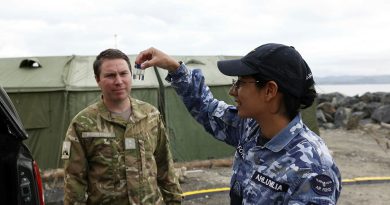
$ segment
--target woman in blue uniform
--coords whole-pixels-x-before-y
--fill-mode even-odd
[[[200,70],[187,68],[185,64],[177,61],[160,50],[153,48],[140,52],[136,59],[136,63],[144,69],[151,66],[155,66],[166,69],[169,73],[166,79],[181,97],[188,110],[199,123],[216,138],[236,148],[230,192],[231,204],[289,204],[293,205],[314,204],[336,204],[341,190],[341,175],[323,140],[313,132],[302,122],[300,110],[311,106],[316,97],[313,76],[308,65],[294,47],[272,43],[259,46],[240,59],[219,61],[218,68],[225,75],[237,77],[228,93],[235,98],[236,106],[229,105],[214,98],[209,88],[205,83],[204,76]]]

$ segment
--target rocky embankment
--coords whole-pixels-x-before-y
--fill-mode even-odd
[[[340,93],[336,92],[337,93],[321,94],[318,97],[318,102],[316,115],[319,126],[326,129],[344,128],[348,130],[354,129],[368,125],[378,124],[379,125],[390,128],[390,93],[384,92],[366,93],[361,96],[346,96]]]

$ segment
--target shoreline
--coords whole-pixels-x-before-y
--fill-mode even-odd
[[[346,96],[350,96],[350,97],[358,95],[359,96],[363,95],[366,93],[373,93],[382,92],[386,93],[390,92],[390,83],[384,84],[385,83],[381,84],[316,84],[315,87],[318,93],[321,94],[328,94],[336,92],[338,92]]]

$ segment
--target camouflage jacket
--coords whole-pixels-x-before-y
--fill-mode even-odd
[[[112,205],[139,204],[181,204],[181,189],[174,168],[167,135],[160,114],[156,108],[144,102],[131,98],[132,113],[129,120],[125,120],[120,117],[113,117],[101,101],[88,107],[75,116],[69,127],[63,144],[62,157],[65,162],[65,200],[65,204],[108,204]]]
[[[189,111],[197,121],[203,125],[206,130],[216,138],[236,148],[231,181],[231,196],[232,204],[288,204],[292,205],[321,204],[335,204],[340,194],[341,186],[341,175],[328,150],[322,139],[306,127],[303,123],[299,114],[283,130],[266,143],[259,143],[262,134],[259,125],[254,119],[248,118],[244,119],[239,117],[235,106],[228,105],[224,102],[216,100],[205,83],[204,77],[201,71],[187,69],[183,63],[178,70],[168,74],[166,80],[170,82],[180,96]]]

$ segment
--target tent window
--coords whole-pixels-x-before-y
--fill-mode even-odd
[[[22,60],[19,66],[19,68],[31,68],[29,69],[33,68],[32,69],[34,68],[38,68],[42,67],[39,61],[37,60],[39,59],[26,59]]]

